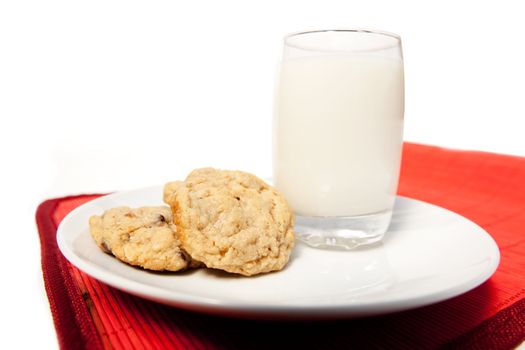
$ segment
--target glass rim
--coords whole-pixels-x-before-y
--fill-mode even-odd
[[[317,49],[291,43],[289,39],[303,35],[304,35],[333,32],[342,33],[358,33],[371,34],[389,37],[395,40],[395,44],[382,46],[376,48],[364,50],[355,50],[360,52],[367,51],[379,51],[393,48],[401,45],[401,39],[400,35],[390,32],[386,31],[363,28],[343,28],[341,29],[330,29],[308,30],[295,32],[285,35],[283,39],[285,47],[286,46],[292,47],[301,50],[309,51],[326,52],[350,52],[354,50],[333,50]]]

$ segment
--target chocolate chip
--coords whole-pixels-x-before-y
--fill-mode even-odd
[[[111,253],[111,251],[108,245],[104,240],[101,244],[101,246],[102,250],[106,253]]]
[[[166,222],[166,219],[163,215],[159,215],[159,219],[157,219],[161,222]]]

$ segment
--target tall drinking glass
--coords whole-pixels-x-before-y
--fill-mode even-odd
[[[389,226],[397,188],[402,150],[404,107],[404,80],[401,41],[399,36],[383,32],[356,29],[352,30],[325,30],[297,33],[285,37],[283,57],[279,72],[274,121],[273,174],[275,185],[285,196],[296,215],[298,237],[310,245],[318,247],[336,247],[350,249],[382,240]]]

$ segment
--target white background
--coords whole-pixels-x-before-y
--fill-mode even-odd
[[[266,177],[271,174],[271,123],[275,68],[280,56],[282,35],[306,29],[361,27],[386,30],[400,34],[404,45],[406,84],[406,140],[451,147],[525,155],[524,127],[525,107],[525,23],[519,2],[441,1],[437,2],[395,1],[228,1],[106,1],[3,1],[0,5],[0,98],[1,206],[3,221],[1,310],[2,330],[1,343],[26,347],[53,348],[57,346],[41,277],[39,245],[34,223],[34,209],[43,199],[68,194],[120,190],[155,184],[182,177],[192,168],[206,166],[241,169]]]

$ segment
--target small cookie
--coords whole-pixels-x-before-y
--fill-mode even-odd
[[[101,216],[92,216],[89,220],[91,234],[99,247],[104,251],[112,254],[120,260],[131,265],[139,266],[151,270],[159,270],[176,271],[187,268],[191,263],[191,259],[180,247],[180,242],[176,233],[176,227],[173,223],[170,207],[146,207],[134,209],[126,207],[113,208],[107,211]]]
[[[182,247],[195,259],[204,263],[207,267],[219,269],[248,276],[282,269],[288,261],[294,244],[294,216],[283,196],[272,187],[253,175],[238,171],[217,170],[210,168],[194,170],[183,182],[179,181],[166,184],[164,191],[164,201],[171,206]]]

